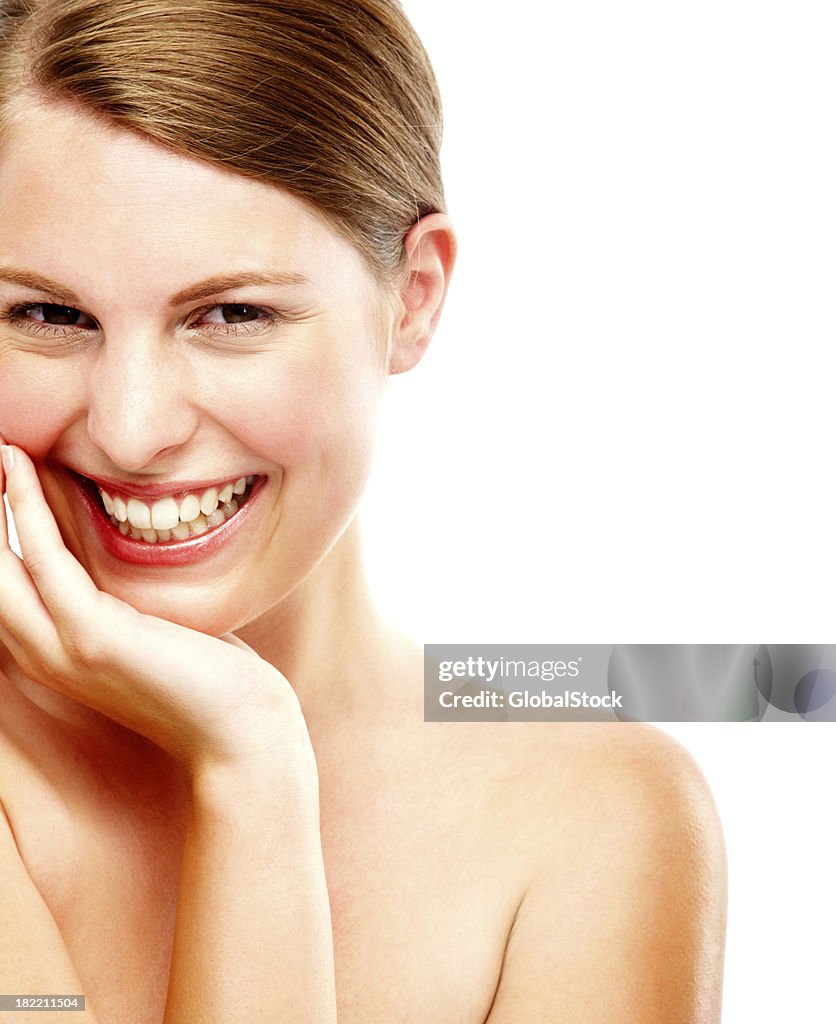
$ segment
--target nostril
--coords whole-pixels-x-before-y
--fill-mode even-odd
[[[104,453],[108,462],[128,473],[141,471],[170,457],[192,438],[198,426],[198,415],[183,408],[150,406],[135,398],[105,403],[101,398],[89,408],[87,418],[87,433],[92,443]]]

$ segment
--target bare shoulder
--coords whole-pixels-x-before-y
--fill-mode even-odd
[[[688,871],[691,885],[705,871],[719,880],[726,868],[722,832],[713,797],[698,765],[683,746],[656,727],[638,724],[574,724],[524,723],[515,737],[509,737],[509,761],[519,768],[511,776],[513,793],[522,816],[516,826],[529,833],[533,854],[532,871],[538,871],[538,855],[551,865],[558,852],[563,860],[582,860],[589,875],[596,866],[609,879],[662,865],[670,872],[674,853]]]
[[[697,826],[701,821],[707,830],[713,830],[717,820],[714,802],[703,774],[685,747],[660,730],[648,724],[602,724],[568,726],[563,734],[544,735],[533,751],[545,766],[554,760],[562,760],[573,790],[587,818],[592,807],[598,806],[608,815],[616,814],[621,827],[634,826],[638,829]],[[561,797],[569,795],[558,786]]]
[[[546,1022],[598,1019],[613,1021],[675,1020],[684,1024],[714,1024],[719,1021],[726,904],[726,867],[722,833],[711,793],[697,765],[680,744],[652,726],[616,724],[555,725],[527,723],[527,732],[505,738],[508,756],[521,767],[512,784],[519,812],[517,825],[529,852],[528,883],[509,936],[502,976],[489,1024],[535,1019]]]
[[[486,725],[470,740],[457,744],[458,749],[481,748],[493,763],[503,765],[502,775],[511,795],[528,796],[541,810],[552,801],[560,811],[561,826],[565,826],[565,815],[580,807],[587,821],[595,806],[609,814],[619,806],[622,826],[634,815],[642,829],[659,816],[669,823],[674,815],[695,823],[702,818],[709,829],[717,819],[711,792],[695,760],[683,746],[662,731],[650,725],[618,723],[531,723],[499,723]]]
[[[641,864],[645,871],[656,862],[670,864],[674,850],[695,869],[700,865],[720,879],[726,869],[722,832],[713,797],[701,770],[685,747],[654,726],[622,723],[527,723],[447,724],[441,760],[469,794],[486,786],[495,811],[491,827],[506,825],[520,838],[518,849],[527,851],[528,871],[536,873],[539,865],[582,858],[588,873],[596,862],[610,879]]]

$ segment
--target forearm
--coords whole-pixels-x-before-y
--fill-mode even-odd
[[[333,1024],[336,1020],[332,932],[319,829],[317,780],[313,759],[302,756],[278,765],[227,767],[204,772],[194,781],[192,808],[182,866],[170,981],[164,1024],[252,1024]]]

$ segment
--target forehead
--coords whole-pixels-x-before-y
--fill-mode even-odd
[[[235,175],[166,149],[156,143],[105,124],[68,104],[19,102],[0,146],[0,262],[27,266],[59,280],[94,277],[103,285],[137,277],[164,280],[172,292],[193,278],[269,266],[324,281],[364,272],[358,252],[312,208],[283,190]]]

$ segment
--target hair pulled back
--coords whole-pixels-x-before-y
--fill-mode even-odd
[[[439,162],[442,106],[428,57],[397,0],[0,0],[0,111],[27,92],[76,102],[115,126],[134,131],[175,150],[229,171],[278,186],[312,204],[357,246],[381,280],[392,281],[401,263],[405,231],[421,216],[445,209]]]

